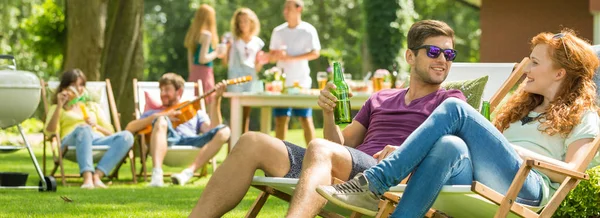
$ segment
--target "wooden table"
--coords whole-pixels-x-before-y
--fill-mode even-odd
[[[275,107],[310,108],[320,109],[317,103],[318,95],[298,94],[291,95],[285,94],[253,93],[237,93],[225,92],[224,97],[230,99],[230,112],[231,144],[230,142],[231,149],[235,145],[242,133],[242,108],[247,106],[252,107],[258,107],[261,109],[260,128],[261,132],[269,134],[271,130],[272,109]],[[351,105],[352,109],[360,109],[363,105],[370,95],[365,93],[355,93],[354,97],[351,98]]]

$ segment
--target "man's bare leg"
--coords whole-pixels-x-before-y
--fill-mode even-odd
[[[161,168],[165,156],[167,152],[167,134],[168,124],[167,117],[160,117],[155,120],[153,131],[152,129],[150,144],[150,153],[152,157],[153,167],[156,168]]]
[[[304,132],[304,136],[306,143],[307,144],[312,141],[315,137],[315,129],[312,117],[299,117],[300,122]]]
[[[281,177],[288,173],[290,166],[287,149],[282,141],[266,134],[254,132],[249,132],[241,136],[239,140],[225,160],[219,167],[212,176],[189,217],[220,217],[235,207],[241,201],[248,190],[255,172],[257,169],[261,169],[267,174],[272,176]]]
[[[208,161],[218,153],[222,146],[226,143],[229,138],[230,134],[230,130],[227,126],[218,131],[214,136],[206,145],[201,148],[193,163],[187,168],[190,169],[194,172],[198,169],[203,167]]]
[[[346,148],[341,145],[322,139],[315,139],[309,143],[303,162],[303,166],[301,176],[299,182],[295,191],[289,208],[287,217],[315,217],[326,202],[316,191],[316,187],[319,185],[331,184],[332,176],[343,180],[347,180],[352,170],[352,157]]]
[[[288,116],[277,116],[279,117],[275,117],[275,130],[276,138],[283,140],[285,140],[288,129],[288,125],[290,120],[290,117]]]

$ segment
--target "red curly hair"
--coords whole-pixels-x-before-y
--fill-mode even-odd
[[[536,45],[543,44],[548,45],[549,50],[548,52],[553,64],[556,69],[565,68],[566,75],[554,99],[543,116],[537,119],[542,123],[544,127],[541,131],[549,135],[560,134],[565,138],[577,124],[578,125],[583,114],[590,110],[599,111],[595,104],[596,94],[596,86],[592,79],[599,62],[589,43],[577,37],[573,30],[565,29],[558,34],[546,33],[540,33],[531,40],[532,50]],[[544,97],[538,94],[531,93],[524,91],[525,81],[497,114],[494,124],[501,132],[507,129],[511,123],[518,121],[543,102]]]

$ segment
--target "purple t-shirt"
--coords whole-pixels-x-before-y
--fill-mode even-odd
[[[367,130],[363,143],[356,148],[370,155],[373,155],[381,150],[387,145],[401,145],[412,132],[425,121],[428,116],[446,99],[450,97],[454,97],[466,101],[465,96],[458,90],[450,90],[440,89],[437,91],[418,99],[413,100],[409,105],[405,105],[405,96],[408,89],[385,89],[374,94],[367,100],[354,119],[363,125]]]

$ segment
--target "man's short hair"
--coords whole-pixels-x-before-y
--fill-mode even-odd
[[[446,36],[452,38],[452,42],[454,47],[454,31],[449,25],[442,21],[434,20],[423,20],[417,22],[412,25],[408,33],[407,39],[408,47],[409,49],[413,49],[418,47],[422,45],[427,38],[441,36]]]
[[[285,1],[294,2],[296,5],[296,7],[300,7],[304,8],[304,1],[302,0],[287,0]]]
[[[173,85],[176,90],[181,90],[179,89],[183,88],[185,81],[180,75],[173,73],[167,73],[163,75],[162,75],[158,82],[159,82],[159,87],[161,87],[165,85]]]

